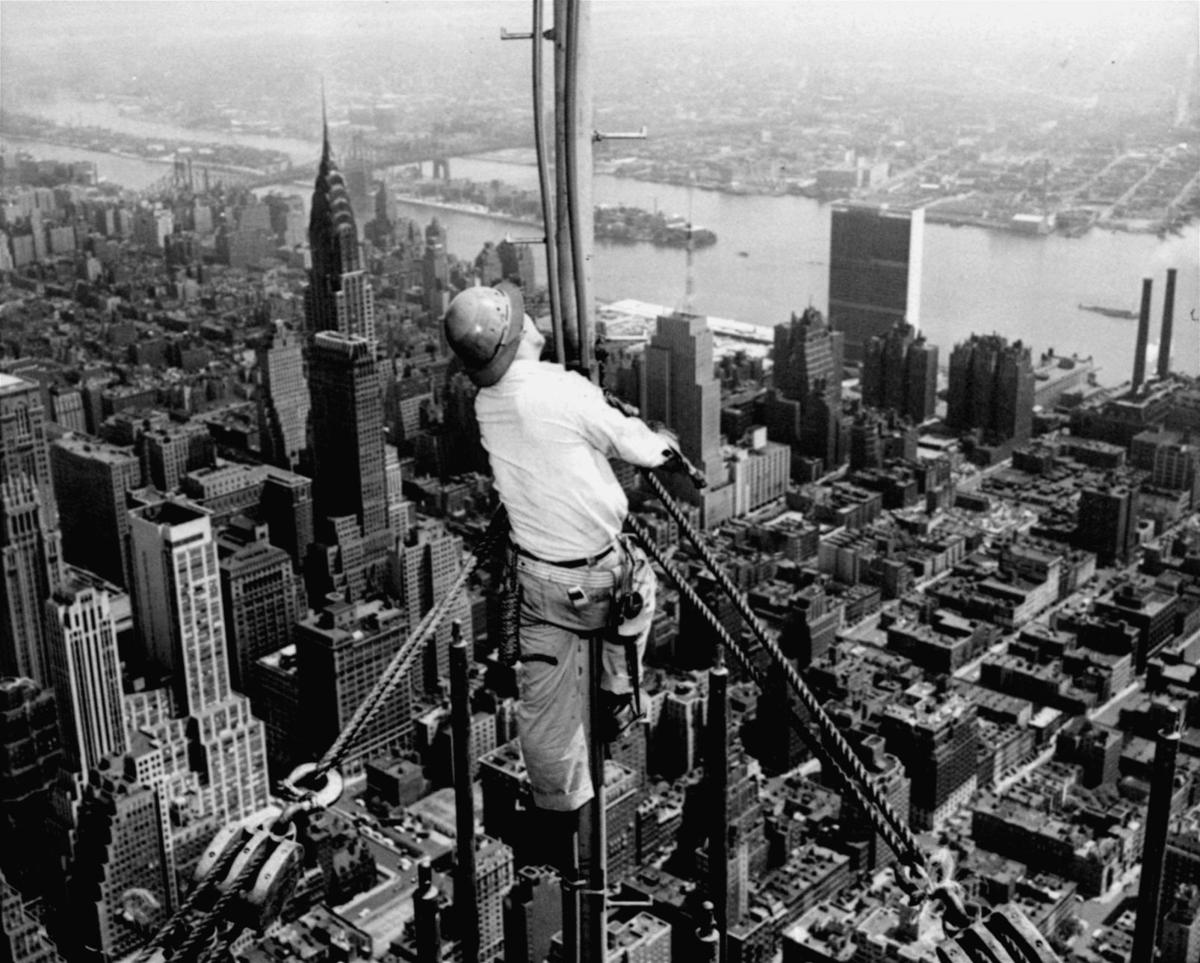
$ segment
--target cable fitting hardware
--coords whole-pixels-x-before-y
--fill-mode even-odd
[[[601,142],[607,140],[643,140],[647,139],[647,129],[644,124],[639,131],[631,132],[603,132],[594,130],[592,136],[593,142]]]

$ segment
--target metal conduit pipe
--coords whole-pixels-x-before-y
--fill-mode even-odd
[[[592,132],[590,128],[592,99],[588,45],[579,38],[586,33],[590,11],[581,0],[567,0],[567,41],[565,53],[565,128],[564,135],[568,221],[578,330],[578,368],[583,374],[594,378],[593,352],[595,331],[592,316],[590,275],[591,269],[592,239],[587,236],[593,218],[590,156]]]
[[[553,239],[553,255],[556,259],[564,339],[565,363],[570,367],[577,367],[579,359],[579,327],[574,294],[574,274],[570,228],[567,150],[567,136],[568,44],[568,26],[570,0],[554,0],[554,77],[555,129],[554,133],[555,181],[555,215]]]
[[[543,42],[543,0],[532,0],[532,89],[534,120],[534,135],[540,198],[546,242],[544,246],[546,262],[547,283],[556,361],[565,366],[566,358],[557,255],[554,244],[556,219],[549,181],[550,175],[546,149],[544,122],[544,92],[543,75],[544,71]]]

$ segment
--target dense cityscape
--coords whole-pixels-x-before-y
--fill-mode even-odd
[[[528,152],[532,136],[509,76],[491,86],[477,68],[441,85],[413,59],[411,95],[365,96],[385,83],[371,65],[331,83],[325,115],[283,108],[305,64],[231,79],[226,102],[197,98],[185,63],[156,83],[147,51],[135,54],[138,77],[97,74],[71,95],[200,131],[193,142],[114,132],[102,120],[54,118],[50,71],[32,43],[17,56],[26,84],[0,119],[0,959],[24,962],[203,961],[565,962],[563,871],[544,834],[517,738],[517,686],[506,648],[505,581],[487,546],[498,499],[474,410],[476,388],[450,352],[441,321],[457,292],[509,280],[543,328],[550,314],[543,250],[523,237],[540,220],[533,191],[451,179],[452,156]],[[1033,71],[977,124],[966,121],[966,89],[922,101],[921,119],[888,119],[894,91],[852,62],[805,66],[805,111],[772,80],[780,65],[766,54],[726,99],[706,100],[697,75],[681,75],[640,119],[631,100],[597,111],[612,128],[658,120],[666,137],[597,148],[598,172],[730,193],[807,194],[829,202],[828,296],[761,326],[693,310],[693,248],[723,243],[690,222],[633,207],[597,208],[597,226],[625,245],[686,247],[686,295],[675,308],[628,297],[597,305],[597,378],[616,400],[672,430],[705,486],[613,463],[635,519],[662,559],[638,722],[611,744],[604,763],[609,963],[931,963],[1028,961],[999,946],[947,957],[953,921],[910,899],[909,863],[838,766],[788,676],[798,673],[931,865],[943,866],[974,918],[1015,907],[1063,963],[1196,963],[1200,958],[1200,380],[1193,357],[1197,259],[1155,260],[1123,305],[1078,305],[1126,321],[1128,368],[1100,371],[1087,343],[1043,350],[962,317],[954,340],[935,344],[920,326],[927,226],[948,221],[1035,235],[1109,229],[1170,243],[1200,211],[1200,84],[1194,50],[1096,95],[1057,91],[1062,116],[1027,111],[1056,81]],[[95,162],[42,151],[57,145],[154,161],[163,175],[137,191],[99,177]],[[466,253],[438,208],[468,203],[492,220],[494,239]],[[305,812],[290,805],[304,767],[336,759],[337,793]],[[307,167],[279,149],[204,134],[231,122],[257,135],[318,141]],[[603,79],[616,92],[634,85],[629,57]],[[747,603],[744,611],[721,590],[725,576]],[[985,63],[964,87],[996,80]],[[414,3],[414,28],[438,18]]]

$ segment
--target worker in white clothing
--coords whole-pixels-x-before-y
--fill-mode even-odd
[[[515,548],[520,611],[518,734],[536,805],[544,810],[572,813],[593,798],[585,724],[589,641],[603,635],[602,706],[608,725],[596,738],[610,740],[631,717],[632,686],[623,638],[634,637],[639,666],[653,613],[655,578],[644,553],[621,531],[629,505],[607,459],[616,456],[641,468],[673,467],[682,462],[674,438],[608,406],[600,389],[582,376],[539,358],[546,340],[526,314],[519,288],[504,284],[466,289],[453,300],[444,319],[446,338],[479,389],[474,407],[499,496],[507,511]]]

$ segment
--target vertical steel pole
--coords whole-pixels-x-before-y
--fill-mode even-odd
[[[1151,791],[1147,811],[1137,915],[1131,957],[1133,961],[1154,961],[1158,933],[1165,850],[1170,821],[1176,759],[1180,744],[1179,717],[1176,711],[1175,720],[1158,734],[1152,768]]]
[[[702,905],[703,918],[695,933],[699,963],[718,963],[721,958],[721,952],[722,940],[714,916],[714,903],[706,900]]]
[[[603,638],[597,636],[589,640],[588,694],[590,723],[588,736],[590,773],[595,797],[581,809],[582,822],[586,825],[586,834],[581,830],[581,840],[586,839],[585,860],[588,868],[587,929],[582,958],[585,963],[607,963],[607,846],[604,771],[604,753],[599,736],[603,726],[600,689]]]
[[[725,942],[728,929],[729,853],[728,734],[729,726],[728,671],[723,662],[720,643],[717,643],[717,660],[709,675],[708,730],[706,769],[709,785],[709,890],[715,913],[715,927],[717,934],[717,960],[723,961],[725,956]]]
[[[427,857],[420,860],[418,864],[418,885],[414,900],[414,921],[418,963],[442,963],[442,945],[439,915],[440,892],[433,883],[431,860]]]
[[[471,749],[471,716],[469,700],[469,658],[460,621],[452,622],[452,642],[450,650],[451,709],[453,778],[455,790],[457,876],[455,890],[456,915],[463,963],[479,963],[479,918],[475,858],[475,828]]]
[[[580,864],[577,832],[572,832],[569,837],[562,872],[561,893],[562,907],[564,963],[580,963],[580,920],[581,916],[580,895]]]

